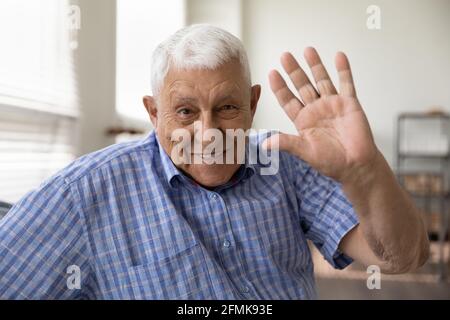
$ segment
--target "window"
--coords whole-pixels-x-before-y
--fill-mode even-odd
[[[62,0],[45,0],[39,1],[17,0],[1,0],[0,5],[0,38],[2,42],[0,53],[0,201],[16,202],[28,191],[37,186],[45,179],[74,159],[75,151],[75,137],[78,114],[77,97],[67,21],[69,10],[69,2]]]

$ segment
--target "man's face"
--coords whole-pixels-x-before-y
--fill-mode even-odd
[[[172,139],[172,133],[177,129],[184,129],[190,133],[192,158],[197,157],[201,161],[179,164],[176,166],[187,174],[200,184],[206,187],[216,187],[229,181],[240,165],[236,160],[236,141],[231,142],[225,134],[227,129],[240,129],[247,130],[251,127],[260,93],[260,86],[249,87],[248,83],[243,74],[240,63],[236,61],[232,61],[214,70],[182,70],[170,68],[157,101],[152,97],[144,97],[144,103],[152,121],[161,144],[174,163],[179,163],[172,153],[179,141]],[[218,129],[221,133],[223,140],[223,150],[217,149],[213,155],[217,158],[222,157],[224,164],[216,163],[210,164],[204,163],[203,154],[194,153],[194,144],[201,145],[204,153],[206,147],[212,143],[211,137],[205,138],[201,132],[194,132],[194,127],[201,125],[203,132],[209,129]],[[235,160],[231,164],[225,161],[227,154],[227,141],[234,148]]]

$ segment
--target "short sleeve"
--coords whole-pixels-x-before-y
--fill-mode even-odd
[[[354,261],[348,256],[339,251],[338,247],[343,237],[359,223],[357,216],[352,205],[348,200],[343,192],[341,185],[332,179],[321,174],[314,169],[305,162],[300,160],[294,160],[296,169],[295,180],[296,195],[300,206],[299,210],[301,226],[307,238],[312,241],[327,261],[336,269],[343,269]]]
[[[70,188],[60,179],[52,179],[38,189],[27,194],[16,204],[0,222],[0,299],[77,299],[90,298],[92,290],[90,278],[92,273],[89,261],[89,249],[83,221],[75,209],[75,204],[72,198]]]

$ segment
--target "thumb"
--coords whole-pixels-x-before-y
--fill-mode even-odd
[[[301,158],[303,158],[302,155],[304,155],[308,147],[308,143],[305,141],[301,135],[293,135],[289,134],[279,133],[280,134],[275,134],[268,138],[262,143],[262,147],[269,150],[276,149],[288,152]]]

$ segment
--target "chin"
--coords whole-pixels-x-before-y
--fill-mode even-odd
[[[231,167],[228,165],[193,165],[187,172],[196,182],[206,187],[217,187],[224,184],[228,182],[234,174],[237,171],[238,167]]]

